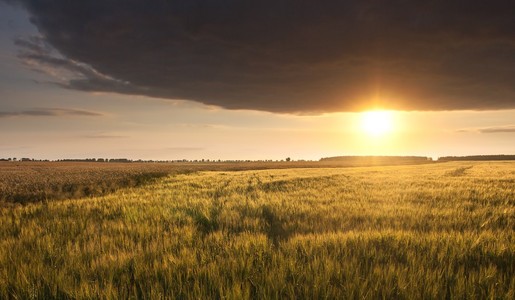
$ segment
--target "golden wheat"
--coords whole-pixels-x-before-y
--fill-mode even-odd
[[[170,175],[140,187],[123,189],[104,197],[36,203],[0,209],[0,298],[159,299],[325,298],[364,299],[392,298],[397,299],[487,298],[492,299],[514,299],[515,292],[515,162],[460,162],[412,166],[316,169],[260,170],[231,172],[220,171]]]

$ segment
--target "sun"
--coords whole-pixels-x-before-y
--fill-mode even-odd
[[[362,130],[369,135],[375,137],[380,137],[385,135],[391,132],[393,128],[393,113],[390,111],[368,111],[362,113],[361,120]]]

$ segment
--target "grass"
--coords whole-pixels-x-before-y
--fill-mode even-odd
[[[354,168],[329,168],[234,171],[207,171],[171,175],[154,180],[143,186],[126,188],[105,196],[71,200],[52,201],[0,208],[0,298],[37,299],[151,299],[236,299],[247,298],[270,299],[282,298],[409,299],[514,299],[515,292],[515,162],[457,162],[428,165]]]
[[[76,198],[104,195],[122,188],[140,186],[153,180],[180,171],[153,164],[114,164],[92,163],[37,163],[27,162],[19,163],[0,163],[0,201],[7,203],[14,203],[23,204],[31,202],[38,202],[50,200]],[[187,170],[179,170],[184,172]]]
[[[0,205],[22,204],[60,199],[66,199],[106,195],[122,188],[136,187],[165,176],[200,171],[228,171],[293,168],[348,167],[355,166],[384,165],[400,163],[431,163],[431,161],[407,161],[394,158],[384,158],[380,159],[360,157],[339,161],[253,162],[215,162],[137,163],[63,162],[0,162]]]

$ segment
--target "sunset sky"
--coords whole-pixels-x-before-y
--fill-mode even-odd
[[[339,1],[133,1],[0,0],[0,158],[27,157],[42,159],[102,157],[142,159],[317,159],[323,157],[345,155],[417,155],[435,157],[450,155],[515,154],[515,2],[510,1]],[[384,130],[368,130],[378,115],[367,119],[366,111],[389,111],[387,123],[378,125]]]

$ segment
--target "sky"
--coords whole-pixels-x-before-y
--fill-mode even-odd
[[[0,157],[28,157],[42,159],[106,157],[140,159],[300,159],[317,160],[322,157],[345,155],[417,155],[435,157],[450,155],[515,154],[515,3],[511,1],[362,1],[132,1],[0,0]],[[388,110],[391,129],[377,135],[366,131],[365,111]]]

